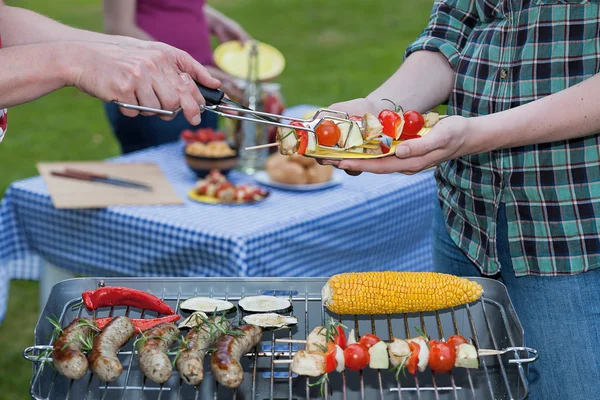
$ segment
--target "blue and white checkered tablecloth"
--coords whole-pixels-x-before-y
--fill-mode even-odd
[[[326,276],[345,271],[395,269],[400,270],[430,270],[430,225],[435,195],[435,185],[431,170],[411,176],[363,174],[357,177],[347,176],[340,171],[344,182],[337,187],[315,192],[293,192],[271,189],[271,194],[265,201],[251,205],[207,205],[188,201],[182,206],[139,206],[115,207],[99,210],[58,210],[54,208],[42,179],[37,177],[13,183],[4,196],[0,208],[0,321],[5,315],[9,279],[37,279],[42,258],[74,273],[101,276],[121,275],[138,276]],[[183,199],[197,180],[183,160],[181,142],[151,149],[111,160],[121,162],[156,162]],[[235,182],[253,181],[247,176],[233,171],[229,178]]]

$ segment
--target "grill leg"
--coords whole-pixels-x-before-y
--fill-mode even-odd
[[[71,272],[56,266],[44,259],[42,263],[40,274],[39,303],[40,311],[41,313],[44,309],[48,298],[54,285],[64,280],[76,277]]]

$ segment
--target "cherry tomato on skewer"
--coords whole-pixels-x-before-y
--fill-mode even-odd
[[[364,345],[368,348],[370,348],[374,345],[380,341],[380,339],[376,336],[372,334],[365,334],[359,339],[359,343],[360,343]]]
[[[461,344],[466,344],[468,343],[466,339],[463,336],[459,335],[453,335],[447,339],[447,343],[448,343],[455,349]]]
[[[348,345],[344,351],[345,367],[351,370],[358,371],[364,369],[368,365],[370,360],[370,356],[368,350],[366,346],[360,343],[354,343],[349,345]]]
[[[452,369],[455,363],[456,353],[455,348],[450,344],[446,342],[439,342],[433,339],[429,344],[429,354],[428,365],[430,366],[431,370],[437,373],[447,373]]]
[[[317,140],[320,145],[327,146],[331,147],[336,145],[340,137],[340,130],[338,126],[334,122],[330,120],[322,121],[316,129]]]
[[[417,133],[423,128],[424,124],[424,119],[422,115],[416,111],[411,110],[404,113],[404,117],[405,123],[402,132],[402,139],[407,138],[405,139],[421,137]]]

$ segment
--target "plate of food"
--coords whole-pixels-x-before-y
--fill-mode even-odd
[[[417,140],[427,134],[444,116],[435,111],[431,111],[424,114],[411,110],[404,112],[400,107],[396,106],[393,110],[382,110],[377,117],[367,111],[363,116],[351,115],[334,110],[320,109],[312,118],[292,121],[288,123],[291,127],[278,127],[275,143],[261,146],[277,146],[282,155],[301,155],[309,158],[338,160],[349,159],[373,159],[387,157],[393,155],[397,146],[407,140]]]
[[[193,189],[188,192],[189,199],[193,201],[208,204],[225,204],[229,205],[240,204],[248,204],[260,202],[269,196],[269,192],[257,186],[247,184],[241,185],[235,185],[226,179],[227,178],[217,170],[212,170],[207,177],[198,181]]]
[[[315,159],[303,157],[298,155],[285,156],[278,153],[275,153],[268,158],[265,167],[265,171],[259,171],[254,175],[254,179],[260,184],[283,190],[296,191],[312,191],[325,189],[339,185],[342,181],[340,174],[335,173],[333,166],[325,166],[318,164]]]

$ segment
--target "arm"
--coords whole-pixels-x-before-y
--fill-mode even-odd
[[[478,19],[473,0],[436,0],[433,7],[428,25],[417,39],[406,50],[404,62],[394,75],[365,98],[348,102],[335,104],[330,107],[361,115],[366,111],[377,114],[382,110],[390,107],[389,102],[383,102],[382,99],[389,99],[401,106],[406,110],[412,109],[420,112],[425,112],[447,101],[450,95],[455,79],[455,71],[459,56],[473,27],[478,23]]]
[[[233,40],[238,40],[243,42],[252,38],[239,24],[213,8],[207,5],[204,6],[204,11],[210,32],[216,36],[220,43]]]
[[[566,140],[586,136],[600,132],[600,111],[597,106],[600,101],[600,73],[572,87],[535,101],[501,112],[478,117],[468,118],[455,116],[442,120],[426,135],[420,139],[405,141],[396,148],[396,157],[388,157],[378,160],[350,160],[339,162],[338,168],[354,171],[365,171],[379,173],[401,172],[406,173],[414,173],[439,164],[444,161],[471,154],[476,154],[499,149]]]
[[[116,43],[128,43],[133,42],[127,38],[115,36],[73,28],[57,22],[51,19],[31,11],[20,8],[5,5],[3,1],[0,0],[0,33],[4,47],[16,46],[34,43],[64,40]]]
[[[108,34],[115,35],[121,35],[135,38],[143,40],[153,41],[154,39],[147,33],[137,26],[135,16],[137,0],[104,0],[104,18],[105,30]]]

